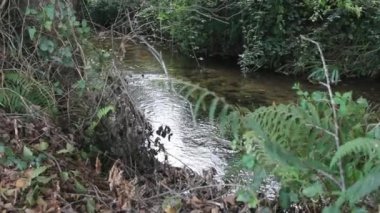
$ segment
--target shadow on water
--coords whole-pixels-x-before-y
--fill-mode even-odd
[[[174,135],[170,141],[163,139],[164,145],[169,154],[169,162],[176,166],[187,166],[200,173],[205,169],[213,167],[217,170],[218,174],[223,176],[228,165],[229,157],[233,156],[226,147],[226,141],[218,137],[216,128],[208,122],[206,118],[198,118],[196,126],[193,122],[188,102],[175,93],[171,91],[167,79],[159,65],[146,49],[142,46],[130,46],[125,56],[125,60],[118,65],[128,75],[129,89],[137,104],[156,129],[162,125],[170,126]],[[203,62],[204,69],[200,70],[193,59],[168,54],[164,56],[171,78],[185,80],[209,89],[226,98],[229,103],[250,108],[277,103],[287,103],[295,101],[296,97],[292,87],[296,82],[300,82],[303,88],[307,90],[324,89],[320,86],[311,84],[292,77],[267,73],[262,73],[246,77],[242,75],[236,65],[221,61]],[[354,96],[363,96],[376,103],[380,103],[380,85],[374,80],[346,80],[334,89],[340,91],[354,90]],[[163,161],[164,156],[158,156]]]

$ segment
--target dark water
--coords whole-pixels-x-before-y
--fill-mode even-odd
[[[118,65],[126,74],[129,85],[129,89],[137,105],[145,114],[156,129],[163,124],[169,126],[174,134],[170,141],[166,139],[162,140],[169,154],[169,162],[176,166],[187,166],[200,173],[204,170],[212,167],[216,169],[219,175],[224,175],[231,155],[226,146],[228,142],[218,137],[216,128],[205,119],[198,119],[195,125],[188,102],[171,90],[171,83],[157,62],[143,46],[134,45],[129,47],[124,60]],[[224,60],[210,60],[200,61],[202,68],[201,70],[194,59],[181,57],[176,54],[168,54],[163,56],[171,79],[182,79],[202,86],[226,98],[229,103],[250,108],[255,106],[268,105],[275,103],[288,103],[296,100],[295,92],[291,89],[295,82],[300,82],[303,88],[307,90],[322,89],[324,88],[295,78],[281,75],[263,73],[245,77],[239,72],[239,68],[234,64]],[[334,89],[340,91],[353,90],[355,96],[363,96],[375,103],[380,103],[380,86],[376,80],[346,80]],[[163,155],[158,157],[163,160]]]

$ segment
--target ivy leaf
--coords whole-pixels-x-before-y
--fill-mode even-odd
[[[55,12],[54,5],[52,4],[50,4],[44,7],[44,11],[47,17],[51,20],[55,19],[54,18],[54,14]]]
[[[53,41],[45,37],[43,37],[40,42],[39,44],[39,48],[43,51],[46,52],[53,53],[54,49],[55,49],[55,45]]]
[[[36,31],[36,29],[33,25],[33,27],[28,27],[28,33],[31,40],[34,40]]]
[[[52,26],[53,22],[51,21],[46,21],[44,24],[44,28],[49,31],[53,30],[52,29]]]

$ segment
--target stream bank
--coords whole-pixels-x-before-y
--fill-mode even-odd
[[[104,102],[115,106],[112,113],[102,119],[95,129],[95,142],[96,148],[92,146],[85,146],[73,135],[63,132],[60,127],[47,116],[41,115],[37,117],[32,116],[14,115],[0,110],[0,210],[7,212],[112,212],[176,212],[180,210],[187,212],[194,210],[200,212],[235,212],[248,211],[246,206],[235,201],[235,196],[229,193],[230,188],[237,185],[219,184],[214,178],[214,170],[206,170],[202,176],[187,168],[175,168],[165,162],[161,163],[156,160],[155,156],[160,145],[151,140],[152,128],[141,113],[135,107],[127,92],[123,89],[126,84],[116,75],[109,79],[111,83],[103,96],[107,97]],[[151,146],[146,145],[151,142]]]

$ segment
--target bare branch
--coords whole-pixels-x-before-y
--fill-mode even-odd
[[[301,39],[305,40],[314,44],[315,44],[319,52],[320,57],[322,62],[324,72],[326,80],[326,82],[321,84],[327,88],[329,96],[333,116],[334,128],[335,126],[334,136],[336,148],[338,150],[340,146],[339,129],[337,114],[336,109],[336,104],[334,99],[332,90],[331,86],[330,77],[327,65],[321,48],[319,43],[309,38],[305,37],[301,34]],[[343,167],[342,162],[343,161],[339,160],[338,165],[340,172],[341,191],[345,191],[346,190],[344,174],[345,173]]]

